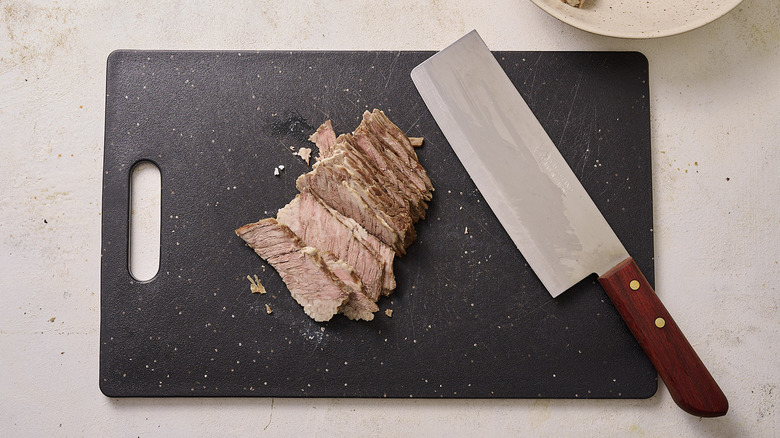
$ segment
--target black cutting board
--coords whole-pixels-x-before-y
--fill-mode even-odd
[[[100,364],[100,388],[108,396],[220,396],[644,398],[655,393],[657,381],[653,368],[593,276],[557,298],[552,300],[496,219],[439,130],[410,80],[409,71],[432,52],[202,52],[116,51],[108,58],[103,193]],[[380,309],[373,322],[353,322],[340,315],[326,323],[314,323],[291,297],[277,274],[233,233],[236,227],[272,215],[296,195],[295,177],[311,169],[290,150],[310,145],[306,138],[323,121],[331,119],[337,132],[351,131],[358,125],[363,110],[380,108],[408,135],[426,138],[418,154],[436,188],[427,219],[417,224],[418,239],[395,264],[398,287],[395,294],[379,301]],[[496,52],[498,59],[651,283],[653,279],[652,204],[647,60],[639,53],[563,52]],[[150,282],[136,282],[128,272],[129,177],[132,166],[142,160],[154,161],[162,172],[160,273]],[[269,292],[252,295],[246,276],[256,274]],[[273,172],[278,165],[286,166],[278,177]]]

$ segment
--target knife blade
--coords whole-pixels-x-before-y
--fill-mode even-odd
[[[477,32],[472,31],[411,70],[412,79],[425,103],[456,154],[496,216],[526,260],[552,296],[556,297],[586,277],[594,273],[633,334],[666,384],[675,402],[685,411],[698,416],[722,416],[729,410],[727,399],[565,160]]]

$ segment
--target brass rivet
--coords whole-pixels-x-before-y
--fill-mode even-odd
[[[665,321],[663,318],[659,317],[657,319],[656,317],[655,323],[656,327],[661,328],[663,328],[665,325]]]
[[[629,287],[633,290],[635,291],[639,289],[640,288],[640,284],[639,281],[635,280],[631,280],[629,284]]]

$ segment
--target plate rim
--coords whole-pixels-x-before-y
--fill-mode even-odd
[[[555,8],[551,6],[551,3],[560,0],[531,0],[532,3],[551,16],[571,26],[594,34],[611,37],[630,39],[648,39],[659,38],[681,34],[701,27],[712,22],[725,15],[741,4],[743,0],[730,0],[734,4],[729,4],[698,20],[695,20],[680,26],[676,26],[651,32],[642,31],[632,32],[612,31],[598,26],[594,26],[584,22],[570,15],[564,14]]]

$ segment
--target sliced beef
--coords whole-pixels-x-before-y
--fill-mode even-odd
[[[420,198],[398,179],[396,169],[383,161],[383,156],[380,152],[373,156],[368,154],[358,144],[359,138],[351,134],[339,135],[332,151],[334,152],[342,152],[348,156],[353,166],[363,170],[371,179],[371,183],[382,187],[398,206],[403,208],[409,215],[413,223],[424,217],[428,205],[420,204]]]
[[[367,160],[370,160],[378,171],[390,185],[402,193],[409,206],[411,216],[414,222],[424,218],[428,207],[426,201],[430,199],[430,194],[425,187],[424,183],[419,179],[417,175],[410,171],[406,173],[398,157],[392,152],[388,152],[381,142],[376,141],[376,137],[367,132],[364,127],[360,126],[353,135],[353,142]],[[414,181],[415,177],[419,181]]]
[[[384,269],[382,295],[390,295],[395,288],[396,284],[393,269],[393,263],[395,256],[394,250],[389,246],[381,241],[373,235],[369,233],[359,224],[350,218],[346,218],[345,222],[352,231],[354,235],[368,247],[373,249],[379,259],[384,264]]]
[[[426,202],[432,198],[431,192],[427,189],[425,180],[411,167],[407,163],[408,157],[400,157],[381,139],[361,124],[355,132],[356,143],[363,152],[377,162],[379,167],[387,170],[388,178],[394,179],[397,187],[406,194],[410,203],[415,203],[417,207],[414,211],[418,212],[415,219],[423,218],[428,207]]]
[[[433,186],[414,149],[421,141],[413,142],[380,111],[364,112],[362,122],[352,134],[336,135],[330,121],[324,122],[310,138],[318,147],[319,155],[313,169],[296,180],[299,195],[279,211],[276,219],[270,218],[240,228],[235,232],[279,272],[295,300],[302,305],[306,313],[317,321],[327,321],[338,311],[351,319],[372,320],[378,308],[376,301],[383,295],[389,295],[396,287],[393,269],[394,256],[405,254],[405,249],[416,237],[414,223],[424,218],[432,196]]]
[[[433,191],[433,186],[425,170],[420,163],[412,145],[407,136],[394,124],[388,119],[382,111],[376,109],[371,112],[365,111],[361,125],[380,139],[398,156],[407,167],[420,177],[424,184],[428,192]]]
[[[310,138],[318,147],[320,151],[319,160],[329,157],[336,150],[353,150],[358,152],[356,156],[362,161],[362,167],[368,168],[388,185],[398,192],[398,196],[408,205],[413,222],[424,218],[427,207],[426,201],[432,199],[429,188],[430,182],[426,175],[407,163],[410,158],[417,163],[416,152],[403,149],[406,143],[412,148],[411,141],[377,109],[373,113],[364,113],[364,119],[354,133],[354,138],[350,135],[342,135],[337,137],[329,120],[322,124]],[[379,127],[375,126],[372,131],[365,125],[369,122],[375,124],[382,123]],[[401,143],[394,146],[386,144],[388,140]],[[383,137],[378,132],[388,135]]]
[[[368,230],[372,235],[376,236],[400,254],[403,250],[402,242],[397,233],[380,212],[376,211],[369,205],[365,201],[359,190],[354,187],[347,181],[340,181],[338,175],[328,175],[323,172],[316,174],[312,173],[301,175],[295,183],[299,190],[309,190],[330,206],[346,216],[351,217]]]
[[[364,320],[369,321],[374,319],[374,312],[378,311],[378,306],[366,296],[362,283],[355,270],[348,264],[345,261],[337,259],[330,251],[320,251],[320,254],[330,270],[344,283],[349,293],[349,299],[339,308],[339,312],[343,314],[352,320]]]
[[[244,240],[260,256],[275,268],[287,286],[292,296],[304,309],[305,313],[316,321],[328,321],[349,300],[351,289],[337,276],[332,271],[315,248],[305,246],[301,240],[286,226],[279,224],[274,218],[267,218],[255,223],[246,225],[236,230],[236,234]]]
[[[364,294],[357,292],[352,292],[350,295],[350,299],[340,308],[339,312],[343,314],[351,320],[361,320],[370,321],[374,319],[374,315],[378,310],[378,305]]]
[[[368,234],[354,229],[361,226],[334,210],[327,207],[308,191],[303,191],[277,213],[277,222],[286,225],[307,245],[330,252],[354,268],[360,279],[365,289],[365,294],[375,302],[383,292],[385,285],[384,276],[386,272],[386,256],[382,260],[379,254],[366,242],[366,238],[357,237],[362,234]],[[394,254],[390,251],[391,255],[390,264]],[[390,272],[392,276],[392,266]]]
[[[410,211],[408,202],[396,188],[384,181],[379,171],[372,168],[358,155],[344,152],[342,167],[354,178],[354,182],[361,185],[369,193],[382,203],[380,208],[391,219],[391,223],[401,239],[404,250],[416,239],[416,232]],[[333,156],[337,157],[341,151],[334,150]]]
[[[405,249],[414,239],[416,235],[409,211],[397,202],[377,180],[365,169],[360,167],[354,159],[341,151],[335,151],[332,155],[316,164],[311,172],[300,176],[296,182],[296,186],[300,191],[309,190],[326,204],[343,214],[354,219],[381,240],[392,247],[399,254],[403,254]]]
[[[309,137],[309,140],[317,146],[319,150],[319,154],[318,161],[327,157],[330,156],[331,151],[336,142],[336,136],[330,120],[327,120],[319,127],[316,132]]]

